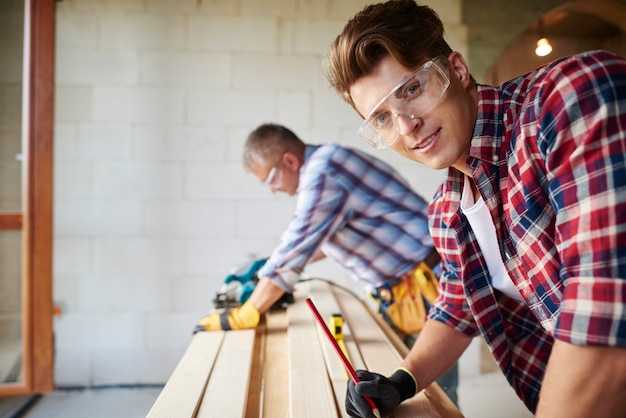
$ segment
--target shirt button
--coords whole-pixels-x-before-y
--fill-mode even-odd
[[[492,157],[492,161],[497,162],[499,160],[499,156],[497,155],[493,155]]]

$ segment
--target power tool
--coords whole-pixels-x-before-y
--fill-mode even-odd
[[[242,265],[234,267],[224,281],[220,290],[213,301],[214,305],[216,309],[229,308],[235,308],[240,306],[247,301],[257,285],[259,279],[257,273],[267,260],[266,257],[261,259],[256,259]],[[276,301],[269,309],[284,308],[289,304],[294,303],[293,293],[289,293],[285,292],[278,301]]]

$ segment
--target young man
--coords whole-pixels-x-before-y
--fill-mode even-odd
[[[430,232],[443,263],[439,296],[419,338],[402,365],[390,378],[361,370],[362,383],[349,386],[347,408],[355,416],[372,416],[362,396],[371,396],[385,413],[432,381],[456,361],[474,336],[482,335],[513,389],[537,417],[622,417],[626,408],[626,145],[626,61],[610,53],[594,51],[559,60],[496,87],[475,84],[462,54],[452,51],[443,38],[443,25],[434,11],[411,0],[399,0],[367,6],[348,22],[332,45],[328,56],[327,77],[335,89],[364,119],[359,135],[378,149],[389,146],[401,155],[435,169],[448,169],[447,174],[429,209]]]
[[[406,293],[408,279],[414,296],[420,293],[419,276],[423,274],[432,278],[432,269],[438,270],[439,256],[434,249],[427,222],[427,204],[392,167],[369,154],[333,143],[317,146],[306,144],[285,126],[264,123],[250,134],[244,146],[243,166],[272,190],[297,196],[295,215],[270,258],[257,274],[260,279],[249,299],[239,308],[209,315],[198,321],[201,330],[239,329],[255,327],[264,312],[287,291],[292,291],[306,265],[327,255],[351,272],[353,277],[363,283],[376,294],[393,293],[396,301],[384,310],[393,312],[393,306],[411,306],[412,301],[402,300],[401,295]],[[437,381],[453,402],[457,402],[458,367],[450,362],[449,371]],[[407,344],[414,342],[414,335],[403,335]],[[396,321],[395,328],[404,329],[406,324]],[[417,318],[403,318],[410,322]],[[436,283],[432,290],[436,292]]]

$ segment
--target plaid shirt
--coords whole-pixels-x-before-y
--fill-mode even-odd
[[[498,88],[478,85],[478,114],[467,164],[494,220],[502,258],[509,274],[526,303],[516,301],[493,289],[485,261],[468,222],[461,214],[459,203],[465,175],[451,167],[430,208],[431,234],[444,262],[440,296],[430,317],[451,324],[458,330],[472,336],[481,333],[509,382],[531,411],[535,410],[544,373],[554,339],[577,345],[626,346],[626,122],[626,60],[606,52],[594,51],[554,62],[533,72],[505,83]]]
[[[297,272],[302,270],[311,257],[321,248],[325,254],[350,271],[354,277],[375,287],[387,282],[394,284],[404,274],[409,272],[432,251],[434,245],[429,233],[427,217],[428,203],[413,191],[403,178],[390,166],[366,153],[336,144],[331,143],[320,146],[306,145],[305,161],[300,171],[295,215],[267,263],[257,272],[260,277],[269,276],[276,285],[287,291],[291,291],[299,276]]]

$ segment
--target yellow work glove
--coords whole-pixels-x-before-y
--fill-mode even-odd
[[[204,317],[200,319],[194,330],[194,334],[200,331],[234,330],[252,328],[257,326],[260,320],[260,313],[250,300],[249,300],[240,307],[212,314]]]

